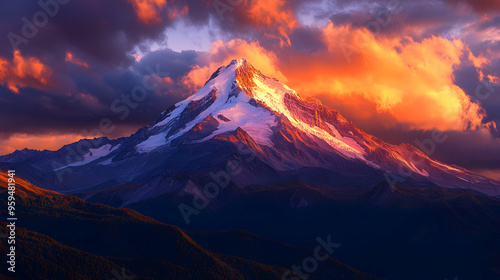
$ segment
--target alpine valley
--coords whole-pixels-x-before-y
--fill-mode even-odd
[[[23,180],[22,210],[33,221],[20,224],[22,238],[35,245],[48,240],[41,250],[68,258],[68,271],[79,262],[95,275],[87,279],[111,279],[109,271],[124,266],[139,279],[434,279],[500,279],[500,182],[476,174],[458,166],[445,164],[430,158],[421,150],[432,151],[436,146],[431,140],[418,142],[418,149],[408,144],[392,145],[362,131],[331,108],[312,98],[307,98],[275,79],[267,77],[244,59],[237,59],[215,71],[203,87],[189,97],[162,112],[153,123],[128,137],[111,140],[107,138],[84,139],[55,151],[22,150],[0,157],[1,170],[14,169]],[[314,269],[304,261],[313,254],[319,239],[339,243],[326,261],[316,261]],[[37,263],[29,273],[50,273],[50,265],[26,253],[24,261]],[[64,279],[85,279],[67,272]],[[62,211],[59,217],[51,209]],[[286,273],[297,265],[295,273]]]

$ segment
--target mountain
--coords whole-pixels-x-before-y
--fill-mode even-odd
[[[233,160],[242,168],[241,175],[233,179],[234,183],[242,185],[277,183],[281,181],[297,179],[309,184],[323,184],[338,188],[365,185],[369,182],[388,180],[394,183],[418,185],[433,184],[445,188],[467,189],[495,197],[500,197],[500,182],[480,176],[457,166],[450,166],[431,159],[421,151],[406,143],[398,146],[388,144],[362,131],[342,117],[338,111],[322,105],[318,100],[311,98],[305,99],[292,89],[276,80],[265,76],[244,59],[239,59],[219,68],[199,91],[160,114],[151,125],[143,128],[130,137],[113,140],[102,138],[81,141],[65,146],[57,151],[42,151],[24,150],[0,157],[0,163],[19,166],[23,176],[41,187],[66,193],[80,193],[107,190],[121,185],[140,184],[143,188],[137,188],[126,197],[119,198],[124,206],[141,200],[145,200],[185,188],[187,183],[175,176],[184,173],[193,174],[216,169],[225,169],[227,160]],[[242,160],[242,151],[256,157],[252,162]],[[321,178],[315,173],[326,171],[335,175]]]
[[[17,207],[16,247],[17,257],[15,274],[3,269],[0,273],[3,279],[76,279],[175,279],[282,279],[282,275],[295,263],[313,254],[313,250],[295,247],[258,237],[249,233],[239,242],[240,237],[233,238],[243,250],[247,245],[263,253],[273,251],[274,257],[262,259],[263,263],[244,259],[245,253],[240,252],[239,256],[215,253],[201,247],[179,228],[158,222],[129,209],[117,209],[103,205],[86,202],[72,195],[65,195],[35,187],[26,180],[16,177],[16,197]],[[377,278],[355,270],[328,257],[322,269],[310,279],[351,279],[368,280]],[[0,184],[1,202],[6,205],[7,177],[6,172],[0,172]],[[7,242],[1,242],[0,252],[8,254]],[[209,233],[215,238],[224,238],[221,233]],[[305,279],[297,275],[290,274],[295,279]],[[280,259],[284,255],[289,256],[288,260]],[[7,226],[5,222],[0,222],[3,227]]]
[[[129,137],[111,140],[106,138],[84,139],[55,151],[24,150],[0,157],[0,166],[7,166],[42,188],[80,197],[87,201],[132,209],[157,220],[191,231],[214,231],[245,230],[262,237],[302,247],[314,248],[316,238],[332,235],[343,245],[335,254],[335,258],[359,270],[390,279],[433,279],[440,280],[458,275],[462,279],[494,279],[499,277],[500,226],[500,182],[483,177],[460,167],[443,164],[430,158],[420,150],[408,144],[392,145],[364,132],[343,117],[336,110],[325,106],[315,99],[302,97],[294,90],[274,79],[265,76],[243,58],[219,68],[199,91],[161,113],[151,125],[142,128]],[[244,257],[259,262],[266,260],[265,254],[249,250],[236,251],[222,243],[220,238],[208,234],[195,237],[203,246],[218,253]],[[242,241],[236,238],[232,244]]]

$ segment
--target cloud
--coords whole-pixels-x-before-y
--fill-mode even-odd
[[[15,134],[5,139],[0,139],[0,155],[10,154],[16,150],[21,150],[25,148],[40,149],[56,150],[60,148],[64,145],[72,143],[84,138],[84,136],[80,134],[69,134],[57,135],[53,134],[41,135],[19,134]]]
[[[163,10],[166,5],[166,0],[127,0],[132,4],[137,15],[139,19],[143,22],[147,24],[158,23],[162,20],[161,14]]]
[[[19,88],[27,87],[28,86],[36,88],[40,88],[48,84],[51,74],[51,70],[37,58],[33,57],[24,57],[19,50],[14,51],[12,61],[10,62],[6,59],[0,57],[0,84],[5,85],[12,91],[19,94]]]
[[[21,94],[14,94],[6,87],[0,85],[0,107],[0,128],[0,138],[18,134],[42,135],[61,134],[77,134],[81,135],[83,130],[92,131],[99,127],[100,121],[105,118],[111,119],[116,129],[103,135],[112,138],[130,135],[139,128],[152,122],[159,113],[192,93],[180,85],[180,81],[196,62],[200,54],[194,51],[177,52],[167,49],[146,54],[129,68],[106,68],[90,59],[85,61],[93,71],[89,71],[83,67],[76,67],[71,63],[64,61],[65,56],[61,57],[58,64],[54,59],[53,77],[57,74],[57,83],[55,87],[27,87],[21,90]],[[120,102],[114,107],[124,107],[124,96],[131,95],[134,88],[144,85],[144,80],[156,86],[147,92],[147,97],[132,108],[128,106],[130,112],[125,119],[119,118],[124,111],[117,112],[111,108],[114,102]],[[46,143],[41,141],[39,146],[30,146],[30,148],[44,148],[41,144]],[[5,75],[0,71],[1,76]]]
[[[76,65],[82,66],[83,67],[88,68],[88,64],[84,61],[78,58],[74,57],[74,56],[71,52],[67,51],[66,54],[65,60],[66,62],[70,62]]]
[[[137,16],[142,22],[148,25],[154,24],[158,24],[162,22],[165,17],[171,20],[187,15],[189,10],[187,5],[182,5],[178,7],[174,5],[174,1],[170,1],[167,6],[167,0],[128,0],[132,5]]]
[[[479,173],[483,176],[500,181],[500,169],[476,169],[472,171]]]
[[[500,170],[500,162],[497,157],[500,153],[500,139],[485,131],[471,131],[466,133],[454,132],[447,132],[447,141],[437,147],[434,157],[439,160],[454,163],[469,169],[495,169]]]
[[[298,9],[307,1],[299,0],[290,1],[282,0],[235,0],[231,1],[209,0],[206,5],[210,8],[205,11],[224,32],[231,34],[235,37],[247,37],[256,34],[261,42],[265,40],[271,43],[278,43],[279,46],[291,45],[289,34],[300,24],[296,16]]]
[[[28,39],[18,46],[23,54],[38,57],[46,57],[48,62],[57,61],[62,57],[63,61],[69,49],[74,57],[83,58],[89,64],[97,63],[109,67],[126,67],[134,64],[134,59],[130,54],[138,47],[151,44],[165,38],[165,29],[173,24],[178,17],[185,15],[188,11],[185,1],[176,1],[167,4],[165,0],[141,0],[130,2],[123,0],[109,0],[105,1],[93,0],[86,1],[71,1],[64,5],[60,5],[58,10],[53,16],[49,17],[47,24],[36,29],[33,36],[25,37],[24,24],[21,18],[26,17],[27,21],[32,21],[34,13],[43,10],[35,1],[21,5],[12,3],[9,7],[0,10],[2,21],[0,32],[5,37],[11,33]],[[0,46],[0,57],[6,57],[12,55],[13,48],[7,39]],[[148,13],[148,8],[152,8],[152,13]],[[139,18],[141,13],[143,19]],[[155,21],[157,16],[159,21]]]
[[[291,9],[288,6],[285,0],[255,0],[247,2],[249,6],[246,14],[253,24],[258,27],[262,27],[274,29],[280,35],[279,39],[282,40],[282,44],[286,44],[290,45],[290,41],[288,34],[297,24],[297,20]],[[268,36],[272,36],[269,33]]]
[[[367,100],[374,104],[377,113],[389,113],[398,123],[402,124],[408,129],[429,129],[454,130],[478,129],[489,126],[482,123],[485,115],[480,105],[471,101],[468,95],[459,87],[455,85],[453,71],[468,59],[478,67],[485,63],[484,57],[475,57],[461,40],[454,40],[433,36],[424,39],[419,42],[407,37],[402,39],[378,38],[365,28],[354,28],[349,25],[337,25],[331,23],[323,29],[324,42],[328,48],[311,54],[292,53],[288,52],[283,55],[289,58],[280,59],[279,68],[287,78],[291,87],[311,95],[331,96],[337,99],[346,99],[345,105],[354,108]],[[360,110],[359,114],[363,115],[366,113]],[[355,115],[357,110],[351,110]]]
[[[454,4],[461,3],[465,3],[472,7],[475,11],[482,13],[500,13],[500,2],[495,0],[446,0]]]
[[[247,58],[255,67],[268,76],[277,78],[286,81],[285,76],[278,69],[276,65],[278,58],[274,53],[267,51],[256,41],[250,42],[240,39],[234,39],[227,42],[221,40],[214,42],[208,55],[204,54],[200,61],[200,65],[193,66],[192,70],[183,77],[182,82],[186,87],[194,91],[203,86],[213,72],[220,66],[229,64],[232,59],[243,58]]]
[[[487,76],[490,81],[491,82],[496,84],[500,84],[500,78],[496,76],[492,75],[487,75]]]

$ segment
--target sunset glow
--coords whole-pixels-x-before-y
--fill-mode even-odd
[[[0,206],[6,217],[0,223],[1,279],[40,280],[64,279],[275,280],[387,280],[500,279],[500,0],[84,0],[43,0],[35,1],[0,1],[0,158]]]
[[[66,127],[51,127],[50,119],[72,114],[83,124],[82,129],[93,129],[105,115],[115,120],[118,126],[130,128],[129,133],[150,121],[156,113],[198,90],[216,69],[236,58],[245,58],[266,75],[287,84],[304,96],[318,97],[324,104],[334,107],[363,128],[391,142],[399,142],[408,132],[422,134],[435,130],[460,132],[465,139],[474,131],[486,131],[496,137],[500,104],[495,93],[499,83],[500,38],[498,29],[499,7],[494,1],[427,0],[421,3],[402,1],[381,1],[356,3],[320,1],[314,4],[301,1],[202,1],[198,3],[173,0],[127,0],[115,17],[125,16],[136,24],[126,31],[110,23],[115,19],[106,16],[94,22],[97,33],[82,43],[68,40],[60,52],[44,53],[36,49],[36,44],[52,44],[41,35],[19,49],[0,53],[0,84],[5,87],[6,93],[28,98],[23,90],[37,90],[36,98],[48,117],[40,127],[47,135],[36,134],[32,141],[17,141],[13,134],[4,134],[2,152],[7,153],[22,147],[11,143],[27,143],[27,147],[37,149],[54,149],[69,141],[35,141],[41,137],[66,134]],[[156,77],[162,80],[144,102],[155,105],[147,110],[138,104],[140,112],[128,105],[132,116],[122,120],[110,108],[115,99],[125,104],[122,94],[130,94],[135,85],[120,82],[120,78],[140,85],[143,78],[150,80]],[[92,111],[78,116],[64,111],[64,107],[81,106]],[[67,5],[69,10],[93,9],[90,4]],[[19,126],[13,133],[30,137],[31,132]],[[174,42],[172,38],[185,38],[189,32],[190,43]],[[387,130],[399,130],[396,136],[384,136]],[[490,148],[500,152],[500,146],[492,142]],[[40,28],[40,34],[53,30]],[[176,46],[176,51],[168,49],[170,44]],[[196,46],[197,50],[190,50],[188,46]],[[151,74],[159,70],[162,75]]]

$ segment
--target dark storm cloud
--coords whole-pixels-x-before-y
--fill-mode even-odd
[[[291,45],[292,45],[294,49],[307,53],[319,51],[321,49],[326,48],[323,41],[323,35],[321,29],[317,27],[305,26],[300,26],[293,30],[293,32],[290,36]]]
[[[216,11],[213,5],[212,1],[189,0],[186,0],[185,2],[189,10],[189,14],[187,16],[191,22],[196,25],[204,25],[209,21],[210,17],[216,14]],[[225,1],[223,2],[228,4]],[[235,2],[237,1],[232,1]]]
[[[151,121],[157,114],[188,94],[180,87],[176,86],[177,79],[189,71],[198,56],[194,51],[178,53],[170,50],[159,51],[148,54],[138,64],[130,54],[134,48],[159,40],[164,40],[164,29],[171,25],[172,21],[167,14],[163,14],[161,23],[146,24],[139,19],[131,4],[126,0],[91,1],[68,1],[65,5],[53,0],[43,0],[43,3],[56,3],[57,8],[50,7],[54,13],[43,26],[39,27],[32,38],[24,37],[23,29],[26,19],[33,24],[33,15],[45,10],[35,1],[9,1],[2,3],[0,33],[0,58],[11,61],[14,50],[9,38],[15,34],[26,39],[17,46],[24,57],[35,57],[51,70],[50,82],[44,89],[20,88],[20,94],[15,94],[3,86],[0,86],[0,121],[3,134],[26,133],[31,134],[55,132],[60,133],[77,133],[84,129],[93,129],[103,117],[116,118],[118,113],[113,112],[111,105],[116,99],[121,100],[123,94],[130,94],[133,88],[143,83],[143,77],[159,71],[161,78],[170,77],[173,82],[162,81],[157,88],[149,92],[148,97],[123,120],[119,120],[116,124],[134,129]],[[86,67],[65,61],[67,51],[87,65]],[[181,7],[182,3],[169,4]],[[200,20],[206,20],[200,12]]]
[[[76,98],[69,98],[65,96],[50,95],[38,90],[27,88],[22,90],[22,94],[13,94],[3,87],[0,87],[0,93],[4,98],[0,99],[2,109],[0,112],[0,122],[2,129],[2,133],[7,134],[18,132],[32,133],[34,134],[52,132],[55,128],[63,130],[63,132],[79,132],[99,117]]]
[[[134,67],[138,72],[144,75],[148,75],[149,73],[148,68],[152,65],[158,64],[161,69],[165,72],[169,72],[172,79],[176,79],[181,77],[185,73],[189,72],[191,67],[199,64],[199,57],[202,55],[198,52],[194,51],[183,51],[179,53],[169,49],[164,50],[156,51],[150,53],[146,56],[141,59]]]
[[[72,69],[76,65],[68,64],[60,65],[66,74],[66,79],[64,87],[50,92],[28,88],[21,89],[19,94],[15,94],[0,85],[0,108],[6,108],[0,111],[0,124],[4,138],[8,134],[20,133],[37,134],[50,133],[56,131],[60,133],[79,133],[84,129],[89,131],[98,127],[100,121],[104,118],[110,118],[119,128],[111,135],[105,135],[111,137],[133,132],[138,128],[151,122],[162,111],[191,94],[179,84],[180,78],[188,72],[196,63],[197,53],[193,51],[179,53],[169,50],[151,52],[143,58],[140,63],[135,64],[131,67],[110,69],[97,65],[90,65],[97,73],[84,73],[79,69]],[[124,96],[131,96],[135,86],[143,87],[145,76],[150,84],[158,84],[152,89],[147,89],[147,97],[139,102],[131,101],[138,104],[130,108],[127,118],[121,119],[125,111],[116,109],[125,106]],[[159,78],[171,78],[168,82]]]
[[[433,35],[438,35],[448,37],[455,36],[452,31],[459,26],[472,22],[477,21],[477,15],[473,14],[464,15],[462,11],[452,8],[449,4],[445,2],[429,0],[419,1],[406,1],[392,0],[390,1],[359,1],[355,6],[351,2],[343,1],[333,2],[327,11],[322,11],[321,16],[317,19],[322,20],[328,19],[337,24],[349,24],[355,27],[366,27],[378,36],[385,36],[398,38],[402,35],[410,36],[417,41]]]
[[[476,53],[485,53],[483,54],[494,53],[493,57],[500,58],[500,35],[496,35],[500,27],[500,15],[495,16],[491,16],[481,21],[477,22],[473,22],[470,26],[468,32],[463,36],[464,41],[466,41],[472,50]]]
[[[115,0],[100,1],[96,0],[88,1],[70,1],[66,4],[58,6],[58,10],[53,17],[49,18],[46,25],[40,27],[32,38],[27,38],[28,42],[19,44],[19,49],[24,53],[40,56],[47,56],[52,59],[57,56],[52,54],[64,53],[70,48],[80,55],[91,56],[105,64],[112,65],[123,65],[129,64],[133,61],[126,55],[138,44],[150,40],[155,40],[162,36],[165,28],[173,23],[166,15],[160,24],[145,24],[138,19],[131,4],[127,1]],[[7,57],[12,56],[12,46],[7,37],[11,32],[23,37],[24,17],[32,23],[34,14],[44,10],[35,1],[16,1],[16,6],[12,0],[8,9],[0,9],[0,16],[2,20],[0,27],[0,35],[2,39],[0,45],[0,56]],[[55,0],[51,1],[45,0],[41,2],[57,3]]]
[[[470,169],[500,169],[500,160],[497,158],[500,153],[500,140],[491,136],[492,134],[476,131],[467,133],[457,132],[447,132],[448,140],[444,143],[439,145],[436,150],[434,158],[440,160],[447,162],[454,163],[460,166]]]

